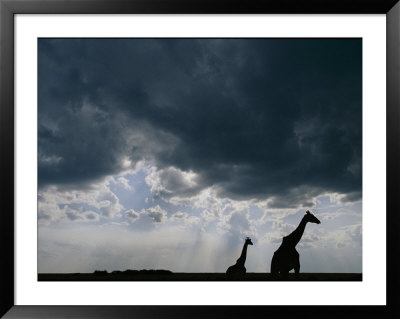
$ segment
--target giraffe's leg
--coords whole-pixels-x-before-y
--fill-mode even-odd
[[[280,279],[280,260],[279,255],[275,252],[272,259],[271,264],[270,273],[271,271],[271,278],[274,280]]]
[[[276,275],[278,272],[277,262],[275,256],[276,255],[274,255],[271,262],[271,266],[270,270],[271,274]]]
[[[295,275],[296,279],[298,279],[299,275],[300,267],[299,255],[298,253],[295,261],[295,265],[294,267]]]

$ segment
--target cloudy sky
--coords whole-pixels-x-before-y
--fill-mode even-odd
[[[271,258],[284,236],[295,229],[308,208],[321,220],[321,225],[309,224],[298,247],[302,272],[362,272],[362,39],[38,39],[38,272],[91,272],[95,270],[168,269],[177,272],[224,272],[239,256],[246,236],[252,237],[254,245],[249,247],[246,264],[247,272],[269,272]]]

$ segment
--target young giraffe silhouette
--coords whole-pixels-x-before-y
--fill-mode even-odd
[[[271,274],[276,276],[279,272],[282,278],[287,278],[289,271],[293,269],[295,270],[295,274],[298,275],[300,270],[300,266],[299,255],[295,248],[298,243],[301,239],[305,229],[307,223],[309,222],[313,223],[320,224],[320,221],[312,214],[307,210],[299,225],[292,233],[287,236],[283,237],[282,243],[280,247],[276,250],[272,258],[271,265]]]
[[[247,250],[248,245],[254,245],[249,237],[247,237],[244,244],[240,257],[237,259],[236,264],[229,267],[226,272],[227,278],[232,280],[243,279],[246,273],[246,269],[244,265],[246,260]]]

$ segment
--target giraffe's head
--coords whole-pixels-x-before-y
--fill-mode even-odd
[[[312,213],[311,214],[309,210],[307,210],[305,216],[307,222],[309,222],[319,224],[321,223],[320,220],[318,220]]]
[[[246,237],[246,239],[245,243],[248,245],[253,245],[253,244],[250,238],[248,237]]]

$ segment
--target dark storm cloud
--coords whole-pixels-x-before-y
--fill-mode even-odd
[[[340,200],[342,203],[353,202],[358,201],[362,199],[362,193],[360,192],[352,192],[347,194]]]
[[[221,196],[236,198],[275,198],[272,205],[281,206],[282,201],[309,204],[309,196],[301,196],[300,189],[316,195],[328,191],[346,193],[361,192],[361,111],[361,40],[353,39],[166,39],[58,39],[39,39],[39,157],[39,181],[42,186],[50,184],[81,184],[121,170],[121,159],[125,156],[136,162],[144,158],[153,161],[159,169],[173,167],[186,171],[192,170],[198,174],[196,191],[211,185],[217,186]]]

